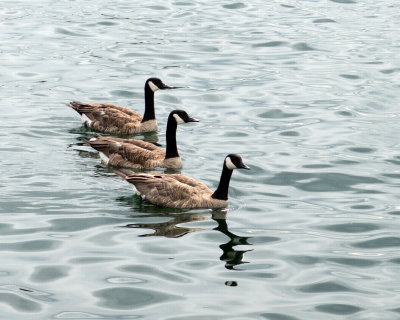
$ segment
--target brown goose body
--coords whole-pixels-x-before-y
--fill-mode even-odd
[[[120,170],[115,172],[117,173],[134,186],[140,196],[146,201],[156,205],[177,208],[191,209],[196,208],[220,208],[228,206],[228,200],[212,199],[213,191],[204,184],[192,178],[179,174],[172,174],[142,173],[125,176],[124,173],[120,174]]]
[[[214,192],[204,184],[192,178],[179,174],[140,173],[136,174],[125,170],[115,170],[117,174],[133,185],[141,197],[146,201],[156,205],[177,208],[191,209],[198,208],[225,208],[228,204],[228,191],[230,178],[233,170],[239,168],[250,169],[244,165],[240,156],[232,154],[225,158],[224,164],[218,188]]]
[[[155,119],[148,120],[143,122],[143,117],[139,113],[124,107],[112,104],[104,103],[83,103],[75,101],[69,103],[68,106],[77,111],[81,115],[82,121],[85,125],[98,131],[115,134],[126,134],[124,135],[139,133],[157,131],[158,127],[157,122]]]
[[[82,121],[85,125],[98,131],[115,134],[132,134],[155,131],[158,129],[157,122],[155,117],[154,102],[154,92],[161,89],[173,89],[177,87],[170,87],[166,85],[158,78],[148,78],[144,86],[145,96],[145,111],[143,116],[136,112],[127,108],[112,104],[106,103],[83,103],[75,101],[71,102],[67,105],[79,113]]]
[[[177,150],[176,139],[177,124],[187,122],[197,122],[197,120],[189,117],[185,111],[181,110],[174,110],[169,115],[167,124],[166,141],[167,146],[166,150],[151,143],[135,139],[126,139],[111,137],[104,137],[96,136],[88,141],[91,146],[100,152],[103,163],[115,166],[135,169],[154,168],[160,167],[165,168],[182,168],[182,162]]]

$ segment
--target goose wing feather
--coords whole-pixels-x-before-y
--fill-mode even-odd
[[[128,108],[113,104],[105,103],[84,103],[76,101],[74,101],[67,104],[67,105],[81,114],[86,113],[100,112],[119,113],[124,114],[131,117],[135,117],[141,120],[142,116],[138,113]]]
[[[124,107],[112,104],[102,103],[83,103],[74,101],[68,104],[68,106],[77,111],[79,114],[87,116],[92,122],[90,126],[95,129],[100,131],[104,131],[112,133],[121,131],[117,128],[124,128],[128,134],[129,130],[134,131],[134,127],[139,125],[143,118],[139,113]]]
[[[192,178],[178,174],[134,174],[125,177],[126,180],[134,185],[143,198],[152,203],[164,206],[186,208],[200,206],[197,204],[201,203],[212,195],[212,191],[204,184]]]
[[[98,137],[98,138],[88,142],[92,147],[97,150],[104,153],[110,159],[109,164],[116,166],[137,168],[146,167],[154,167],[160,164],[158,162],[164,161],[165,155],[165,150],[151,143],[135,139],[126,139],[110,137]]]

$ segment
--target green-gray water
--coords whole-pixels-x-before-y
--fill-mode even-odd
[[[0,91],[1,95],[0,196],[0,319],[267,319],[271,320],[318,319],[399,319],[400,177],[399,107],[400,87],[400,3],[393,1],[352,0],[276,1],[151,1],[139,3],[132,1],[2,0],[0,10]],[[98,154],[82,143],[92,133],[81,127],[78,115],[64,105],[71,100],[112,102],[143,113],[143,84],[149,76],[158,76],[167,84],[187,88],[156,93],[156,113],[160,127],[159,135],[138,136],[165,146],[165,121],[170,110],[180,107],[202,122],[178,127],[178,147],[184,163],[182,172],[216,188],[224,156],[235,151],[253,170],[233,172],[228,211],[193,210],[183,212],[142,203],[127,184],[99,161]]]

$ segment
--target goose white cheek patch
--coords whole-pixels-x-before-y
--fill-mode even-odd
[[[173,114],[173,116],[175,119],[177,123],[177,124],[181,124],[185,122],[184,121],[179,115],[175,114]]]
[[[154,93],[156,91],[160,89],[151,81],[150,81],[148,82],[149,86]]]
[[[230,158],[231,157],[227,157],[225,161],[226,167],[231,170],[237,169],[237,168],[233,163]]]

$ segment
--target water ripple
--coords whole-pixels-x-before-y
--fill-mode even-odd
[[[11,243],[1,243],[0,246],[0,251],[5,251],[24,252],[51,251],[57,249],[61,244],[61,242],[56,240],[29,240],[27,241],[22,241]]]
[[[370,249],[378,249],[382,248],[399,247],[400,245],[400,238],[398,237],[381,237],[379,238],[357,242],[353,244],[353,247],[359,248]]]
[[[343,4],[352,4],[356,3],[355,1],[351,0],[330,0],[330,1]]]
[[[350,223],[343,224],[329,225],[323,227],[323,228],[330,231],[340,232],[347,233],[356,233],[369,232],[371,231],[380,229],[380,226],[376,224],[368,223],[357,223],[354,222]]]
[[[321,312],[333,314],[338,315],[349,315],[354,314],[364,309],[359,307],[358,306],[346,304],[322,304],[315,307],[316,310]]]
[[[244,8],[247,6],[243,3],[239,2],[236,3],[228,4],[227,5],[223,5],[224,8],[229,9],[239,9]]]
[[[119,269],[121,271],[126,272],[137,275],[139,274],[145,276],[149,277],[153,277],[155,276],[161,280],[182,283],[192,283],[191,279],[188,278],[181,275],[170,273],[168,273],[164,271],[159,268],[146,265],[129,265],[125,266],[121,266]]]
[[[269,42],[257,43],[259,44],[255,44],[252,46],[256,48],[259,47],[275,47],[284,46],[288,45],[288,42],[282,41],[267,41]]]
[[[59,279],[66,278],[64,277],[68,276],[68,272],[69,268],[65,266],[42,266],[36,268],[31,276],[31,280],[35,282],[39,282],[42,283],[55,281]]]
[[[311,173],[289,172],[279,172],[273,177],[267,180],[267,183],[273,185],[284,185],[293,186],[304,191],[325,192],[339,191],[356,190],[363,191],[360,189],[356,189],[355,186],[361,184],[370,184],[375,185],[383,182],[377,178],[371,177],[360,176],[338,173]]]
[[[0,292],[0,302],[7,305],[20,312],[38,312],[42,310],[42,306],[38,303],[29,299],[20,296],[14,293],[8,293]]]
[[[148,290],[136,288],[124,287],[115,287],[113,288],[103,289],[93,292],[94,296],[99,299],[98,304],[103,307],[113,309],[119,310],[124,309],[135,309],[141,307],[163,303],[172,302],[170,301],[181,299],[180,297],[169,294],[162,293],[158,291]]]
[[[358,267],[365,268],[372,267],[378,264],[379,264],[379,262],[371,259],[353,258],[346,258],[342,257],[344,258],[327,258],[327,261],[329,261],[353,267]]]
[[[273,320],[298,320],[299,318],[287,315],[283,313],[264,313],[260,315],[266,319]]]
[[[323,282],[319,283],[304,285],[298,288],[297,290],[301,292],[308,293],[313,293],[332,292],[339,292],[356,291],[346,286],[334,282],[328,281],[327,282]]]

